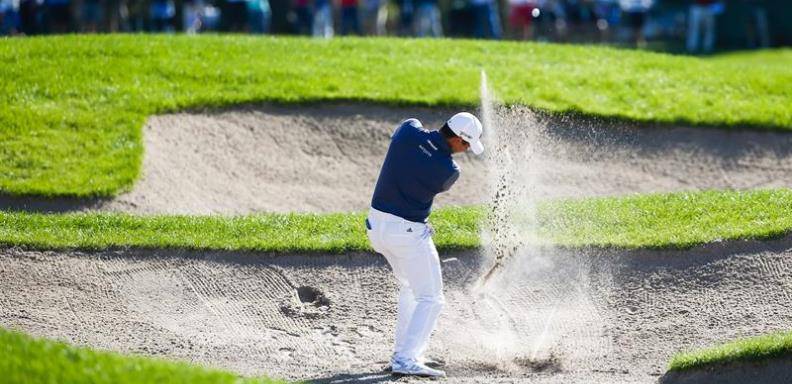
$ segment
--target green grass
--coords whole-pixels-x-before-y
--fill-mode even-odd
[[[131,188],[140,173],[142,152],[141,128],[148,115],[199,107],[217,107],[256,102],[290,103],[347,100],[392,104],[472,106],[478,104],[479,70],[485,68],[493,86],[505,102],[524,104],[550,111],[649,122],[792,129],[792,72],[787,69],[792,49],[723,56],[705,59],[599,47],[482,41],[383,39],[334,39],[330,41],[284,37],[111,35],[107,36],[59,36],[0,40],[0,193],[56,196],[110,196]]]
[[[236,217],[208,216],[137,216],[113,213],[37,214],[18,212],[0,212],[0,244],[45,249],[77,248],[84,249],[101,249],[109,247],[139,247],[266,251],[271,252],[321,252],[334,253],[370,250],[364,229],[362,213],[338,214],[266,214]],[[715,241],[738,239],[765,239],[781,236],[792,231],[792,190],[781,189],[743,192],[721,191],[636,196],[624,198],[600,198],[575,201],[554,201],[541,204],[538,216],[540,241],[571,247],[590,246],[628,248],[686,248]],[[486,213],[485,209],[479,207],[459,208],[439,209],[432,214],[431,220],[436,229],[435,242],[440,250],[469,249],[480,246],[479,224]]]
[[[193,365],[136,356],[129,356],[77,347],[60,342],[34,338],[20,333],[0,328],[0,382],[11,384],[84,383],[101,384],[168,383],[210,384],[227,384],[279,383],[269,379],[259,378],[253,379],[241,378],[232,373],[208,369]]]
[[[682,371],[727,363],[765,360],[771,358],[792,355],[792,331],[788,331],[739,340],[711,348],[696,351],[680,353],[673,356],[668,366],[668,371]]]

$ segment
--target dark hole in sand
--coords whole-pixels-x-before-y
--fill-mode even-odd
[[[318,289],[314,287],[308,286],[302,286],[297,288],[297,292],[300,302],[306,304],[310,304],[319,307],[326,306],[330,306],[330,302],[328,298]]]
[[[532,372],[557,373],[562,371],[560,359],[555,355],[551,354],[549,357],[540,359],[533,359],[525,357],[514,359],[514,363],[521,367],[529,369]]]

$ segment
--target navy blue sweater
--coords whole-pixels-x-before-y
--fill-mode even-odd
[[[437,131],[426,131],[418,119],[408,119],[400,125],[394,133],[376,185],[371,205],[375,209],[392,214],[413,222],[427,222],[435,195],[448,190],[459,177],[460,171],[453,159],[451,150],[442,134]]]

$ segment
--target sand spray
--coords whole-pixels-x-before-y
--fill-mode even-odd
[[[546,370],[555,371],[565,369],[568,362],[595,358],[607,347],[602,345],[600,334],[601,326],[592,297],[588,273],[591,266],[585,259],[556,258],[556,252],[540,234],[536,206],[541,203],[537,189],[541,187],[543,200],[553,185],[542,185],[552,171],[554,154],[569,150],[549,133],[551,123],[532,112],[520,107],[508,107],[499,102],[489,85],[486,73],[482,69],[480,115],[484,129],[483,139],[486,149],[484,159],[487,163],[489,192],[486,202],[486,219],[482,227],[483,259],[479,277],[471,284],[469,294],[475,298],[475,305],[460,328],[464,329],[469,348],[463,355],[472,360],[486,361],[497,369],[507,371]]]

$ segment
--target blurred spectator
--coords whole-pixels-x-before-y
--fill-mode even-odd
[[[340,0],[341,10],[341,35],[351,35],[349,34],[361,35],[361,32],[358,8],[358,0]]]
[[[248,31],[248,0],[224,0],[224,5],[221,9],[221,21],[223,25],[223,30],[233,32],[243,32]]]
[[[155,32],[173,32],[174,28],[175,6],[173,0],[151,0],[149,8],[149,14],[151,21],[151,30]]]
[[[310,35],[312,32],[313,17],[308,0],[293,0],[294,20],[297,33],[301,35]]]
[[[636,47],[642,48],[646,46],[646,42],[644,34],[644,29],[648,15],[649,10],[653,4],[653,0],[619,0],[619,2],[622,12],[624,23],[630,31],[632,40]]]
[[[447,27],[445,31],[446,36],[464,37],[469,38],[473,36],[473,32],[474,20],[473,13],[469,5],[468,0],[451,0],[449,9],[447,15]]]
[[[743,0],[746,4],[748,9],[746,26],[747,46],[750,48],[755,48],[760,47],[765,48],[770,46],[770,42],[768,22],[765,0]]]
[[[328,38],[332,37],[334,33],[332,7],[330,0],[315,0],[313,27],[313,37],[319,37]]]
[[[71,32],[73,24],[71,6],[71,0],[44,0],[45,10],[44,18],[43,22],[47,33],[64,33]]]
[[[399,18],[399,34],[402,36],[411,36],[414,32],[413,28],[414,16],[415,13],[414,0],[397,0],[399,7],[400,11]]]
[[[128,12],[126,2],[126,0],[108,0],[104,1],[100,0],[100,4],[102,4],[103,12],[99,15],[102,22],[99,30],[107,32],[115,32],[128,30],[127,20],[128,18]]]
[[[367,34],[372,35],[382,36],[387,33],[386,26],[388,15],[388,0],[364,0],[364,29]]]
[[[0,35],[13,35],[19,33],[19,7],[20,5],[19,0],[0,0]]]
[[[553,40],[562,41],[566,39],[567,31],[567,17],[564,3],[560,0],[546,0],[540,6],[540,16],[538,20],[539,24],[544,26],[540,40]]]
[[[611,39],[613,29],[620,24],[621,8],[618,0],[595,0],[594,8],[594,12],[596,19],[596,27],[599,34],[599,38],[600,42],[609,42]]]
[[[103,10],[99,0],[83,0],[81,12],[81,30],[84,32],[89,32],[94,33],[98,32],[100,24],[102,20]]]
[[[690,7],[688,25],[686,48],[691,53],[698,53],[701,45],[704,53],[709,53],[713,51],[716,35],[715,19],[717,14],[723,12],[723,4],[716,0],[694,0]],[[700,37],[700,33],[703,28],[703,42]]]
[[[471,0],[471,4],[474,14],[474,36],[477,38],[485,38],[500,39],[502,34],[499,12],[496,0]]]
[[[271,18],[271,10],[268,0],[248,0],[248,6],[247,11],[249,27],[250,32],[260,34],[269,33]]]
[[[182,15],[183,19],[183,26],[185,33],[190,34],[198,33],[202,27],[203,0],[183,0],[183,7]]]
[[[39,33],[41,24],[39,16],[39,3],[35,0],[20,0],[19,12],[20,30],[24,35],[33,35]]]
[[[437,0],[417,0],[417,5],[415,21],[416,25],[416,33],[418,37],[442,37],[443,35],[440,10],[438,6]]]
[[[565,0],[565,13],[568,31],[566,38],[570,38],[574,41],[583,41],[587,40],[587,36],[594,30],[594,17],[592,9],[590,7],[590,1],[586,0]]]
[[[534,35],[534,26],[533,20],[539,17],[541,13],[537,0],[509,0],[509,22],[512,33],[512,38],[526,40],[532,40]]]
[[[128,8],[128,23],[129,31],[144,31],[146,26],[147,14],[146,16],[147,5],[147,1],[141,0],[129,0],[127,10]]]

